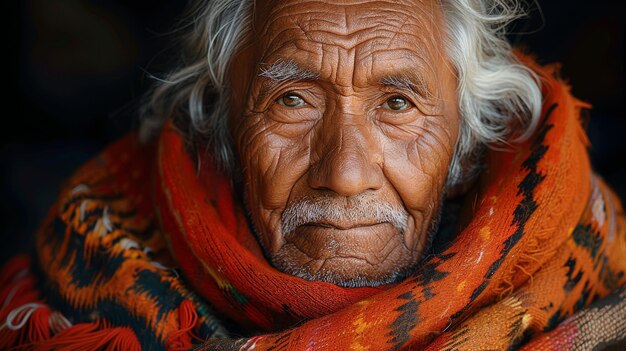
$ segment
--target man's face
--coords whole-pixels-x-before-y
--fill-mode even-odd
[[[459,131],[455,75],[444,53],[441,12],[436,1],[417,0],[361,2],[277,1],[257,2],[250,43],[234,60],[232,66],[232,104],[231,128],[244,176],[243,186],[245,201],[259,240],[267,256],[278,269],[307,279],[322,280],[345,286],[380,285],[405,276],[418,263],[438,219],[445,180]]]

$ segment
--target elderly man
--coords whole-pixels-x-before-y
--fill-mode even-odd
[[[519,14],[519,4],[509,1],[417,0],[395,1],[219,1],[196,1],[189,18],[192,23],[178,67],[147,95],[142,130],[119,140],[74,175],[38,234],[36,260],[18,256],[3,269],[0,347],[51,349],[170,350],[196,347],[200,350],[307,349],[318,350],[491,349],[588,349],[617,343],[626,333],[624,282],[626,235],[620,203],[590,168],[578,115],[586,105],[574,99],[553,74],[555,68],[540,68],[504,41],[502,28]]]

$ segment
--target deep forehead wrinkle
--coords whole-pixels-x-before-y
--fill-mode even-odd
[[[423,31],[433,22],[432,13],[418,9],[410,4],[404,4],[400,1],[396,2],[374,1],[369,3],[371,10],[363,12],[362,3],[345,2],[326,4],[321,2],[311,1],[305,2],[281,1],[270,7],[264,21],[257,26],[260,30],[257,34],[259,38],[270,38],[269,47],[273,44],[274,38],[282,36],[291,37],[296,30],[307,38],[321,44],[329,44],[346,49],[352,49],[374,33],[377,38],[390,40],[400,34],[413,34],[417,31]],[[426,25],[422,28],[416,28],[412,26],[404,27],[411,18],[413,23],[422,23]]]
[[[292,60],[308,70],[319,73],[321,79],[330,82],[338,89],[379,85],[384,74],[393,75],[399,69],[410,67],[421,72],[429,82],[436,79],[436,66],[440,61],[439,48],[441,44],[439,26],[434,24],[441,13],[434,0],[400,0],[392,2],[379,1],[363,2],[358,7],[353,3],[324,3],[317,1],[268,1],[264,9],[259,9],[258,24],[255,31],[259,61],[269,63],[281,60]],[[411,91],[419,91],[419,79],[412,79],[411,83],[403,85],[412,87]],[[429,95],[422,89],[423,95]]]

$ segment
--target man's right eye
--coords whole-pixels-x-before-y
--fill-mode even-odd
[[[300,107],[305,105],[306,103],[299,95],[292,93],[287,93],[278,98],[277,101],[278,103],[284,106],[295,108],[296,107]]]

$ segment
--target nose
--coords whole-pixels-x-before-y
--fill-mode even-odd
[[[372,128],[366,124],[355,124],[342,123],[328,126],[319,132],[324,136],[319,138],[315,145],[318,161],[312,165],[308,177],[309,186],[314,189],[332,191],[339,195],[347,197],[354,196],[367,191],[381,189],[383,179],[380,144],[373,134]]]

